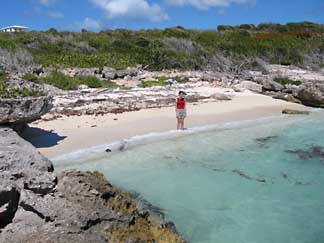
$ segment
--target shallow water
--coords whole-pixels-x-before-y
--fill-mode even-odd
[[[168,139],[130,146],[124,152],[100,153],[84,160],[77,158],[60,159],[55,162],[56,168],[63,169],[73,168],[85,170],[97,170],[103,172],[112,183],[128,191],[136,191],[141,197],[164,210],[166,219],[174,222],[179,230],[189,242],[219,243],[324,243],[324,112],[315,112],[310,116],[292,117],[271,121],[265,121],[261,124],[249,125],[228,129],[219,129],[180,136],[172,136]]]

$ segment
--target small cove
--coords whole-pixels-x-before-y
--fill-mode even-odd
[[[324,241],[324,138],[324,112],[316,111],[309,116],[288,117],[223,129],[213,129],[180,136],[174,136],[131,146],[121,152],[104,153],[100,151],[89,156],[62,157],[54,162],[57,169],[97,170],[104,173],[112,183],[128,191],[135,192],[142,198],[156,206],[163,209],[166,219],[174,222],[179,230],[189,242],[218,243],[244,242],[249,243],[269,242],[290,243],[320,243]]]

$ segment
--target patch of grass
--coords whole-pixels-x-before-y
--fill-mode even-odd
[[[63,73],[56,71],[54,71],[46,77],[39,79],[40,84],[41,83],[45,83],[56,87],[63,90],[76,90],[79,83],[77,79],[73,78],[63,74]]]
[[[190,81],[186,78],[183,78],[178,76],[170,78],[171,77],[164,76],[160,76],[156,78],[158,80],[154,80],[142,81],[139,86],[140,87],[144,88],[156,86],[166,86],[169,84],[165,81],[169,79],[174,80],[178,83],[185,83]]]
[[[142,81],[139,85],[139,87],[144,88],[152,87],[157,86],[166,86],[168,85],[165,81],[161,80],[156,80],[158,81],[153,80],[150,80],[146,81]]]
[[[288,78],[281,77],[278,77],[274,78],[274,81],[281,84],[285,86],[288,85],[294,85],[298,86],[302,84],[302,81],[294,80],[292,80]]]
[[[6,79],[6,73],[1,71],[0,72],[0,81],[5,81]]]
[[[78,82],[80,84],[86,85],[90,88],[98,88],[103,87],[103,81],[102,81],[96,77],[94,76],[79,76],[75,78],[79,80],[75,81]]]
[[[24,80],[30,81],[36,83],[38,83],[38,77],[35,75],[31,73],[27,73],[23,75],[22,78]]]

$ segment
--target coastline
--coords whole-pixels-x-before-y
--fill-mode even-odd
[[[108,144],[125,139],[151,133],[157,133],[174,130],[176,125],[175,112],[173,107],[163,107],[123,113],[119,114],[108,114],[101,116],[95,116],[89,115],[64,117],[49,121],[41,121],[31,124],[24,135],[41,153],[50,158],[101,145]],[[251,93],[241,93],[234,96],[232,101],[202,102],[188,104],[188,116],[186,120],[186,126],[188,128],[233,122],[258,119],[273,116],[277,116],[281,115],[282,110],[286,108],[304,110],[309,110],[310,108],[297,104],[287,102],[262,95]]]

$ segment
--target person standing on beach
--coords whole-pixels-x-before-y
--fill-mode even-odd
[[[180,130],[184,130],[184,120],[186,117],[186,100],[185,98],[186,94],[184,91],[180,91],[176,100],[176,109],[177,125],[177,129]]]

